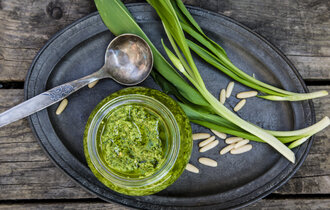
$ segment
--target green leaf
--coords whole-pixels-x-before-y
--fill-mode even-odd
[[[179,104],[185,112],[191,121],[192,120],[196,120],[205,121],[216,124],[220,126],[226,127],[232,129],[238,130],[239,131],[243,131],[241,128],[229,121],[221,117],[210,113],[209,111],[202,107],[189,105],[187,104],[179,103]]]
[[[179,92],[177,88],[162,76],[156,71],[152,71],[151,74],[154,80],[161,88],[163,92],[169,95],[174,95],[177,99],[186,104],[192,104],[195,102],[193,101],[189,101]]]
[[[210,42],[210,39],[206,38],[205,39],[205,35],[199,33],[194,30],[188,25],[182,22],[181,23],[182,29],[188,34],[196,40],[202,44],[210,50],[214,55],[223,59],[227,57],[227,55],[223,53],[226,52],[221,48],[223,50],[218,50],[220,49],[216,47],[219,45],[215,45],[212,40]]]
[[[190,23],[204,38],[205,39],[197,39],[198,41],[207,39],[207,41],[211,43],[216,50],[214,52],[212,51],[216,56],[219,52],[222,56],[227,57],[227,55],[224,49],[219,45],[211,39],[205,35],[203,31],[199,26],[198,24],[191,15],[184,5],[181,0],[175,0],[175,3],[172,0],[173,4],[172,2],[173,6],[174,4],[180,9],[183,14],[184,14],[185,17],[184,19],[182,15],[178,16],[182,18],[180,18],[181,24],[183,23],[186,25],[188,25],[187,21],[185,21],[185,18],[188,19]],[[179,13],[180,15],[180,11],[176,10],[177,14]],[[186,32],[185,28],[183,28]]]
[[[256,84],[249,81],[245,80],[238,76],[220,63],[219,61],[218,63],[218,58],[216,57],[206,50],[193,42],[187,39],[186,40],[188,44],[191,49],[208,63],[212,65],[217,68],[230,77],[243,84],[247,86],[260,91],[264,93],[271,94],[276,94],[280,96],[284,96],[284,95],[260,86],[256,85]]]
[[[163,23],[165,30],[167,33],[167,35],[171,35],[182,52],[189,65],[189,69],[186,69],[188,73],[190,73],[189,77],[194,78],[198,81],[201,86],[202,82],[202,79],[199,73],[195,63],[193,60],[189,47],[185,41],[185,37],[178,18],[173,7],[172,6],[170,2],[170,0],[147,0],[148,3],[152,6],[153,6]],[[180,59],[182,63],[186,68],[185,61],[182,60],[181,57],[180,53],[175,52]],[[172,43],[171,43],[173,48],[177,47],[172,45],[174,44],[171,40],[171,37],[168,36],[169,39]],[[190,68],[192,71],[192,73],[189,72]]]
[[[185,6],[181,0],[175,0],[175,3],[174,2],[173,0],[172,0],[172,4],[174,4],[178,5],[177,6],[189,21],[195,28],[196,29],[202,34],[204,34],[203,30],[202,30],[198,24],[191,15],[189,11],[187,10]],[[178,10],[177,13],[179,12]]]

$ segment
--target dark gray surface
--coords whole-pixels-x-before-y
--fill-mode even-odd
[[[113,200],[126,205],[144,208],[167,207],[210,207],[225,208],[245,205],[254,200],[263,197],[285,182],[300,165],[304,159],[311,144],[311,141],[296,149],[297,164],[291,164],[283,158],[267,145],[258,143],[252,143],[254,147],[252,151],[241,155],[231,155],[219,156],[219,148],[211,150],[204,155],[218,160],[219,165],[216,169],[197,164],[197,159],[201,156],[195,144],[191,162],[200,168],[201,174],[193,174],[185,171],[177,182],[157,195],[141,197],[122,196],[109,190],[97,181],[86,165],[83,153],[82,137],[85,124],[90,113],[96,104],[108,95],[123,87],[110,80],[103,80],[92,89],[85,88],[69,97],[69,105],[63,114],[59,116],[55,115],[56,105],[35,115],[30,118],[32,127],[41,144],[58,166],[84,187],[106,200]],[[109,41],[113,38],[101,21],[99,16],[95,13],[73,24],[58,34],[43,48],[31,67],[26,81],[26,99],[52,87],[88,74],[96,70],[103,65],[104,52]],[[255,73],[257,78],[289,90],[305,92],[305,86],[295,70],[283,56],[261,38],[238,25],[225,17],[199,9],[193,8],[191,12],[208,35],[223,46],[234,63],[250,74]],[[286,129],[301,128],[311,124],[314,119],[311,102],[299,102],[291,103],[266,101],[258,98],[248,99],[247,104],[240,113],[242,117],[265,128],[274,129]],[[128,7],[149,37],[160,48],[160,37],[165,37],[162,27],[156,19],[156,15],[149,6],[142,4]],[[197,65],[210,91],[217,96],[221,88],[225,88],[230,79],[196,58]],[[148,78],[141,86],[156,87],[152,79]],[[248,88],[236,84],[233,94]],[[233,97],[227,100],[228,106],[234,106],[237,100]],[[194,132],[207,130],[197,126],[193,126]],[[220,147],[225,146],[221,140]]]

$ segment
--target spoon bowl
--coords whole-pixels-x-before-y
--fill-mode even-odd
[[[124,34],[117,37],[111,41],[107,48],[105,56],[105,63],[103,69],[106,73],[107,72],[112,79],[121,84],[129,86],[139,84],[147,78],[151,71],[153,63],[153,57],[152,52],[148,44],[141,38],[135,35],[131,34]]]

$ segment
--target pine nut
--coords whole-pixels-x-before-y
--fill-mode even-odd
[[[219,98],[220,102],[220,103],[224,104],[226,100],[226,90],[224,89],[222,89],[220,93],[220,100]]]
[[[249,140],[247,139],[243,139],[245,140],[242,140],[236,143],[234,148],[236,149],[241,147],[249,143]]]
[[[253,97],[257,95],[259,93],[256,91],[244,91],[246,92],[241,92],[236,95],[237,98],[241,99]]]
[[[89,88],[93,88],[98,82],[100,80],[96,80],[96,81],[89,83],[88,86]]]
[[[231,94],[234,87],[234,82],[230,82],[227,87],[226,92],[226,98],[229,98]]]
[[[228,138],[224,141],[228,144],[232,144],[242,140],[244,139],[240,137],[230,137]]]
[[[225,147],[220,151],[220,155],[223,155],[227,153],[235,147],[235,144],[229,144],[229,145]]]
[[[217,140],[213,141],[203,147],[198,151],[200,152],[205,152],[213,148],[219,144],[219,142],[220,141]]]
[[[208,133],[194,133],[196,134],[192,134],[192,136],[193,140],[197,140],[206,139],[210,137],[211,135]]]
[[[192,172],[193,173],[199,173],[199,169],[193,165],[189,163],[187,164],[185,169],[188,171]]]
[[[234,111],[237,112],[246,104],[246,99],[243,99],[239,102],[238,102],[234,108]]]
[[[236,149],[232,149],[230,152],[232,154],[239,154],[244,153],[251,150],[252,149],[252,145],[251,144],[247,144],[243,146]]]
[[[68,104],[68,100],[67,99],[63,99],[65,100],[62,100],[58,107],[56,111],[56,115],[60,115],[65,109]]]
[[[213,129],[210,130],[218,137],[222,139],[226,139],[227,135],[225,133],[219,132],[215,130],[211,130]]]
[[[215,136],[211,136],[211,137],[199,143],[199,147],[202,147],[206,145],[215,140]]]
[[[215,160],[208,158],[201,157],[203,158],[199,158],[199,162],[204,165],[212,167],[216,167],[217,166],[217,162]]]

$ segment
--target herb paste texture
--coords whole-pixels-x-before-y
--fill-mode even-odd
[[[135,104],[131,105],[123,105],[114,110],[108,117],[103,127],[103,132],[101,138],[101,147],[102,155],[106,163],[113,169],[121,173],[145,176],[152,174],[155,170],[162,162],[164,157],[162,140],[161,135],[164,138],[163,124],[160,118],[154,114],[147,108]]]
[[[157,90],[143,87],[129,87],[113,93],[100,102],[90,115],[84,134],[84,151],[88,165],[98,180],[99,180],[105,185],[114,191],[128,195],[135,196],[149,195],[161,191],[178,179],[184,170],[190,158],[192,147],[192,133],[189,120],[179,105],[169,96]],[[162,179],[151,182],[147,185],[127,186],[119,185],[101,174],[99,170],[94,165],[91,158],[90,153],[92,150],[88,151],[88,136],[90,127],[93,119],[101,108],[110,101],[118,97],[132,94],[136,94],[148,96],[153,98],[164,104],[171,112],[174,115],[180,131],[180,147],[178,155],[174,165]],[[106,129],[107,121],[103,121],[104,123],[103,130],[98,130],[98,149],[99,153],[104,145],[107,145],[102,143],[101,139]],[[162,126],[159,126],[159,139],[161,139],[162,147],[163,148],[167,147],[164,143],[162,135]],[[124,174],[119,177],[140,177],[140,174],[136,176],[134,173],[142,174],[138,170],[132,172],[133,176]],[[102,152],[101,156],[103,162],[105,162],[106,153]],[[164,158],[163,163],[158,163],[158,167],[164,164],[165,160]],[[141,176],[142,179],[150,177]],[[155,168],[154,171],[156,171],[160,168]],[[111,119],[107,117],[107,120]]]

